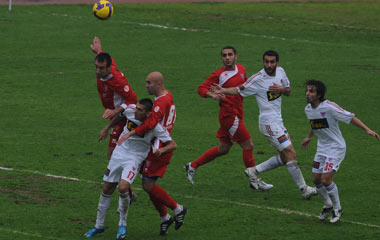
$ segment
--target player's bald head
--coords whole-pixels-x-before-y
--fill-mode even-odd
[[[152,72],[148,74],[147,79],[148,80],[149,80],[156,84],[162,84],[164,79],[163,80],[163,76],[162,73],[158,72]]]

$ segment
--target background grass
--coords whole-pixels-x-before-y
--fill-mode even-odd
[[[90,5],[15,6],[9,13],[6,6],[0,6],[1,73],[0,104],[0,166],[16,169],[12,171],[0,170],[0,239],[79,239],[94,223],[98,198],[101,190],[103,172],[107,163],[106,154],[107,142],[97,143],[97,133],[107,122],[100,117],[103,112],[97,93],[93,62],[94,56],[89,47],[94,36],[99,36],[104,49],[112,55],[140,98],[147,96],[144,86],[145,76],[152,71],[160,71],[164,74],[166,87],[174,94],[177,110],[177,120],[173,135],[179,146],[164,178],[158,182],[179,202],[189,208],[185,225],[177,232],[170,228],[168,239],[380,239],[380,195],[378,189],[378,164],[380,149],[379,143],[354,126],[340,124],[348,146],[346,158],[336,178],[345,212],[342,223],[335,225],[319,222],[317,217],[323,205],[318,197],[308,201],[303,200],[285,167],[261,175],[266,181],[274,184],[275,188],[267,192],[252,191],[245,176],[240,147],[234,146],[228,154],[198,169],[194,187],[188,183],[183,170],[184,163],[194,160],[207,149],[218,144],[215,134],[218,128],[218,102],[198,97],[196,88],[214,70],[221,66],[219,51],[224,45],[234,45],[238,51],[238,62],[246,66],[248,76],[262,69],[261,57],[264,50],[275,49],[280,53],[280,62],[291,80],[292,96],[283,98],[283,117],[297,151],[298,160],[307,181],[311,185],[311,167],[316,141],[305,151],[299,147],[309,128],[304,112],[305,101],[303,83],[310,78],[323,80],[328,86],[327,98],[353,112],[375,131],[379,132],[379,97],[380,48],[378,44],[380,38],[379,17],[380,3],[208,3],[128,4],[115,6],[115,14],[108,22],[93,18]],[[160,219],[140,185],[141,180],[137,179],[134,186],[139,198],[129,211],[128,235],[129,239],[162,239],[158,236]],[[256,164],[264,161],[276,153],[259,133],[257,126],[258,110],[253,96],[245,100],[246,123],[254,139]],[[118,221],[116,195],[106,220],[107,230],[95,239],[114,239]],[[76,181],[46,177],[47,173],[81,179]]]

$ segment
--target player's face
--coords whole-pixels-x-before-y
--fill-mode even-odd
[[[318,104],[319,102],[319,95],[317,93],[316,87],[311,85],[307,85],[309,86],[306,86],[306,99],[307,103],[309,103],[313,105]]]
[[[144,105],[137,103],[136,105],[135,118],[140,121],[143,122],[146,118],[148,114]]]
[[[221,56],[224,66],[228,69],[233,69],[235,65],[235,63],[237,59],[237,55],[235,54],[234,53],[232,49],[225,49],[221,51]]]
[[[96,72],[96,76],[100,78],[106,78],[111,72],[111,66],[107,67],[107,63],[106,61],[102,62],[100,62],[96,60],[95,63]]]
[[[264,56],[263,63],[264,65],[264,69],[268,75],[273,76],[275,75],[276,68],[278,64],[278,62],[276,60],[276,56]]]
[[[146,81],[146,82],[145,86],[147,90],[150,95],[155,95],[157,91],[156,82],[151,79],[147,78]]]

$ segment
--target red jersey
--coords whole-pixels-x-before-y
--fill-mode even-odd
[[[167,93],[158,97],[156,97],[153,103],[153,107],[151,115],[139,126],[135,130],[136,134],[141,136],[155,127],[157,123],[161,123],[162,126],[167,129],[170,134],[175,123],[176,115],[175,106],[172,95],[168,90]]]
[[[123,73],[118,70],[115,62],[112,57],[111,74],[104,78],[97,78],[97,87],[100,98],[105,109],[114,109],[119,106],[123,104],[137,104],[137,96],[128,82],[126,78]]]
[[[235,70],[226,70],[225,66],[213,72],[198,88],[198,94],[202,97],[206,97],[206,94],[209,90],[211,85],[215,83],[219,85],[224,88],[237,87],[243,84],[247,80],[245,66],[238,64],[235,65]],[[240,95],[231,96],[233,95],[225,95],[225,99],[219,102],[220,109],[219,114],[219,119],[229,116],[237,115],[239,118],[243,119],[244,115],[243,108],[243,97]]]

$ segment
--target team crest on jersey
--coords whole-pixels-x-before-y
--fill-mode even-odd
[[[124,86],[124,91],[127,92],[129,92],[129,86],[127,85]]]
[[[269,91],[267,91],[267,95],[268,101],[272,101],[280,97],[281,95],[281,93],[273,93]]]
[[[137,124],[133,122],[128,120],[126,125],[128,130],[131,131],[135,129],[135,127],[136,129],[138,125]]]
[[[154,108],[154,112],[158,112],[160,108],[161,107],[157,106]]]
[[[320,112],[322,116],[323,117],[324,117],[326,112]]]
[[[107,168],[104,174],[104,175],[108,177],[110,173],[110,169]]]
[[[280,136],[282,137],[277,138],[280,144],[281,144],[287,141],[288,139],[289,138],[285,135]]]
[[[313,164],[313,168],[315,169],[319,169],[320,165],[320,162],[318,162],[314,161]]]
[[[329,126],[326,118],[321,118],[323,119],[312,119],[310,120],[310,124],[312,129],[318,129],[329,128]]]

